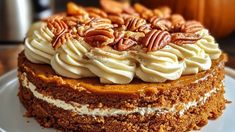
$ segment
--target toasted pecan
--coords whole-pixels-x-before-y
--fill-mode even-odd
[[[195,33],[203,29],[204,28],[202,24],[200,22],[196,21],[187,21],[185,24],[184,28],[182,30],[183,32],[188,33]]]
[[[149,20],[153,28],[157,28],[156,29],[169,31],[171,27],[172,24],[171,23],[168,19],[162,18],[156,17],[158,16],[154,16],[149,19],[151,20]]]
[[[106,18],[108,16],[107,13],[102,10],[98,8],[92,7],[88,7],[84,9],[89,13],[89,16],[94,17],[99,17]]]
[[[149,9],[142,5],[138,3],[134,4],[134,7],[135,11],[141,15],[141,17],[147,19],[153,16],[154,15],[152,11],[152,10]]]
[[[147,52],[151,51],[155,51],[163,48],[169,43],[170,43],[171,39],[171,35],[168,33],[170,32],[158,30],[154,29],[155,30],[152,30],[148,33],[146,35],[143,40],[143,46],[147,48]]]
[[[108,17],[112,22],[114,24],[123,25],[124,24],[124,20],[121,16],[115,15],[108,15]]]
[[[114,49],[121,51],[127,50],[133,46],[138,44],[137,43],[137,42],[129,38],[123,38],[119,40],[115,46],[114,44]]]
[[[81,7],[72,2],[69,2],[67,5],[67,14],[70,15],[83,15],[88,14],[83,7]]]
[[[134,31],[139,30],[137,29],[146,24],[146,21],[144,19],[140,18],[132,17],[130,17],[125,20],[125,25],[127,28],[127,30]]]
[[[171,41],[172,43],[180,45],[185,44],[192,44],[196,43],[200,38],[201,40],[201,38],[198,34],[192,33],[172,33],[171,36]]]
[[[178,14],[174,14],[170,16],[170,20],[172,24],[172,32],[179,32],[183,29],[181,28],[184,28],[185,20],[182,15]]]
[[[94,47],[101,47],[108,44],[109,42],[110,44],[109,40],[110,41],[114,38],[113,34],[113,30],[111,29],[96,29],[92,30],[86,33],[84,39],[87,43]]]
[[[129,3],[127,2],[119,2],[112,0],[100,0],[100,4],[101,6],[107,13],[118,14],[122,13],[124,9],[126,9],[130,7]]]
[[[54,36],[52,41],[52,45],[54,48],[58,48],[61,44],[61,42],[59,45],[58,41],[63,42],[60,40],[63,36],[64,35],[69,32],[69,28],[67,24],[63,21],[63,18],[51,18],[53,19],[48,19],[47,24],[48,28],[50,29],[55,36]],[[68,36],[68,35],[69,34],[65,35]],[[63,41],[64,43],[64,40]]]

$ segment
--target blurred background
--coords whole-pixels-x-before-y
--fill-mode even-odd
[[[17,67],[17,54],[23,50],[23,41],[26,33],[30,25],[34,22],[51,15],[55,13],[61,12],[66,10],[66,2],[72,1],[80,5],[87,6],[99,6],[99,0],[0,0],[0,75],[1,75]],[[211,32],[215,36],[217,41],[222,49],[229,55],[229,61],[226,65],[230,67],[235,68],[235,10],[234,6],[235,4],[235,0],[127,0],[132,3],[139,2],[150,8],[155,8],[159,6],[168,6],[172,9],[173,13],[179,13],[183,15],[186,19],[195,19],[199,21],[205,25]]]

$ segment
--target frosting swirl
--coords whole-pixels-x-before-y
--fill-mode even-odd
[[[75,78],[90,77],[95,75],[89,71],[86,67],[86,62],[83,58],[83,55],[90,49],[89,45],[88,45],[81,40],[77,40],[73,39],[74,40],[69,40],[64,44],[62,45],[58,51],[58,52],[51,60],[51,65],[55,72],[63,76],[71,78]]]
[[[141,79],[146,82],[163,82],[167,80],[174,80],[178,79],[181,75],[185,67],[185,66],[184,62],[179,62],[177,56],[169,51],[175,50],[172,47],[168,46],[167,46],[162,49],[154,52],[142,53],[135,53],[131,55],[140,63],[140,65],[136,70],[136,75]],[[164,49],[168,49],[169,50],[164,50]]]
[[[120,52],[110,49],[103,49],[95,48],[85,54],[89,59],[88,60],[88,64],[86,65],[90,71],[100,78],[100,82],[103,83],[111,83],[126,84],[131,82],[135,74],[135,68],[136,66],[133,60],[129,59],[127,55],[127,52]]]
[[[200,40],[196,42],[196,46],[197,45],[202,48],[205,52],[206,53],[210,56],[211,59],[218,59],[222,52],[221,51],[219,48],[219,46],[217,42],[216,44],[214,37],[211,36],[208,32],[208,30],[204,29],[200,31],[199,30],[198,34],[202,35],[202,39],[200,39]]]
[[[54,49],[52,48],[51,43],[54,34],[49,30],[44,22],[37,22],[39,23],[35,23],[29,30],[27,38],[25,40],[25,55],[31,62],[36,63],[45,63],[50,64],[50,61],[54,54],[56,53]]]
[[[186,63],[186,67],[184,71],[183,70],[183,75],[188,74],[195,74],[199,72],[200,71],[204,70],[208,70],[211,66],[211,60],[208,54],[205,53],[203,49],[202,49],[198,46],[194,44],[188,44],[180,45],[170,44],[172,47],[180,51],[176,53],[179,58],[180,59]]]

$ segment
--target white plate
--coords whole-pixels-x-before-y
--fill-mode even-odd
[[[25,113],[25,109],[19,101],[17,94],[18,92],[18,85],[19,87],[16,70],[13,70],[0,78],[0,132],[34,132],[53,132],[57,131],[55,129],[51,129],[43,128],[32,118],[28,118],[21,116]],[[225,76],[225,87],[226,91],[225,95],[227,99],[233,102],[234,103],[228,104],[227,103],[226,108],[222,116],[216,120],[210,121],[209,122],[206,126],[201,129],[201,132],[234,132],[235,130],[235,113],[234,115],[235,109],[235,80],[229,76]]]

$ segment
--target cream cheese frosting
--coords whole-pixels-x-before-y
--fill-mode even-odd
[[[184,76],[186,74],[195,74],[199,72],[200,71],[204,70],[208,70],[211,66],[211,60],[208,54],[205,53],[203,49],[202,49],[198,46],[194,44],[188,44],[180,45],[170,44],[171,46],[180,51],[180,55],[179,53],[178,56],[180,59],[186,63],[186,66],[183,72]]]
[[[138,77],[144,81],[149,82],[163,82],[167,80],[174,80],[178,79],[181,75],[185,67],[185,66],[184,62],[179,62],[177,56],[173,53],[171,53],[171,50],[174,50],[169,46],[167,46],[160,50],[153,52],[143,53],[145,52],[139,52],[141,53],[136,52],[132,53],[133,58],[137,60],[139,63],[139,67],[137,67],[136,72],[137,77]],[[163,50],[167,48],[169,50]]]
[[[221,54],[222,53],[220,49],[219,50],[219,46],[217,42],[216,44],[214,37],[211,36],[208,32],[208,30],[204,29],[200,31],[199,30],[198,34],[202,35],[202,39],[201,39],[196,42],[196,46],[197,45],[205,51],[205,53],[207,53],[213,61],[213,59],[215,59],[219,58],[219,57]]]
[[[52,39],[54,36],[54,35],[48,28],[44,22],[39,22],[32,25],[32,26],[29,30],[27,38],[25,40],[25,55],[31,62],[36,63],[43,63],[50,64],[51,59],[56,53],[51,44]]]
[[[90,46],[82,41],[83,40],[78,40],[72,39],[74,40],[68,40],[65,44],[61,46],[57,53],[53,57],[51,60],[51,65],[53,69],[54,69],[56,73],[62,75],[66,77],[72,78],[76,78],[89,77],[96,76],[86,68],[86,60],[83,59],[84,54],[90,49]]]
[[[172,43],[159,50],[151,52],[137,51],[117,51],[107,47],[103,48],[91,48],[82,38],[76,39],[68,39],[60,48],[55,50],[51,45],[52,38],[54,37],[53,33],[49,30],[45,22],[40,22],[33,25],[30,29],[26,39],[25,40],[25,55],[27,59],[34,63],[50,64],[57,74],[70,78],[99,77],[101,83],[127,84],[131,82],[135,76],[146,82],[163,82],[167,80],[175,80],[179,78],[183,75],[194,74],[204,70],[208,70],[211,66],[212,61],[211,60],[219,58],[222,52],[212,36],[208,32],[208,30],[204,29],[196,33],[202,37],[194,44],[189,44],[177,45]]]
[[[131,82],[135,74],[135,68],[136,66],[133,60],[128,58],[128,56],[127,52],[119,52],[111,49],[107,50],[104,50],[99,48],[95,48],[90,51],[91,52],[86,53],[86,57],[88,57],[88,64],[86,65],[92,73],[93,73],[97,76],[100,77],[100,82],[103,83],[111,83],[126,84]]]

